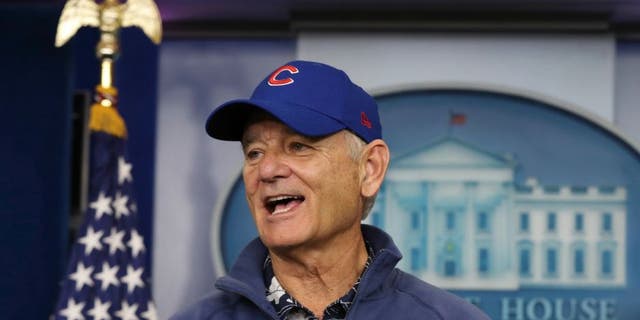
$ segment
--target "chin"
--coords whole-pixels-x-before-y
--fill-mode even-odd
[[[260,236],[261,239],[264,245],[271,250],[288,249],[294,248],[303,245],[305,242],[303,238],[298,236],[291,235],[283,236],[276,234],[265,234]]]

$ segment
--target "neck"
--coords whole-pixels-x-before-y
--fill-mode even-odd
[[[321,318],[326,307],[349,291],[364,269],[368,255],[360,228],[356,232],[344,234],[340,237],[326,242],[321,245],[310,248],[298,248],[284,252],[277,250],[270,250],[274,272],[280,283],[287,292],[306,307],[312,311],[317,317]]]

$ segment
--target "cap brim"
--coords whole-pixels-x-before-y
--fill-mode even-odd
[[[222,140],[231,141],[240,141],[247,121],[253,110],[258,109],[262,110],[270,114],[298,133],[308,136],[322,136],[330,134],[346,128],[344,124],[326,115],[303,106],[292,104],[254,99],[239,99],[230,101],[221,105],[212,112],[208,118],[206,124],[206,131],[211,137]]]

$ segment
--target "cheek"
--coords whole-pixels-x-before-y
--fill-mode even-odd
[[[335,176],[343,186],[343,188],[348,189],[351,191],[353,190],[350,188],[355,188],[359,183],[359,173],[357,164],[353,163],[351,159],[342,160],[344,161],[344,165],[340,166],[336,169]]]
[[[336,201],[336,203],[342,203],[346,204],[358,198],[359,194],[358,173],[355,166],[347,163],[349,165],[337,166],[332,169],[332,170],[325,172],[319,177],[320,181],[324,181],[322,188],[326,196]]]
[[[251,194],[255,193],[255,192],[257,188],[257,181],[255,178],[254,170],[250,168],[243,168],[242,177],[243,177],[243,181],[245,185],[245,190],[248,197]]]
[[[258,186],[259,184],[254,175],[250,172],[243,170],[243,181],[245,185],[245,195],[248,205],[251,210],[252,214],[255,208],[255,197],[257,196]]]

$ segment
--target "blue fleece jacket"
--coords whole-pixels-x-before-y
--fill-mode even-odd
[[[489,318],[477,308],[459,297],[431,285],[394,267],[402,256],[390,237],[383,231],[372,226],[362,225],[363,235],[376,252],[374,260],[362,277],[358,293],[345,319],[353,320],[390,319],[396,320],[411,319],[484,320]],[[242,252],[227,276],[221,277],[215,284],[217,289],[200,301],[173,316],[171,320],[194,319],[208,319],[213,320],[230,319],[247,320],[270,319],[277,320],[278,317],[272,305],[265,297],[266,290],[262,273],[262,266],[268,252],[266,248],[259,239],[255,239]]]

